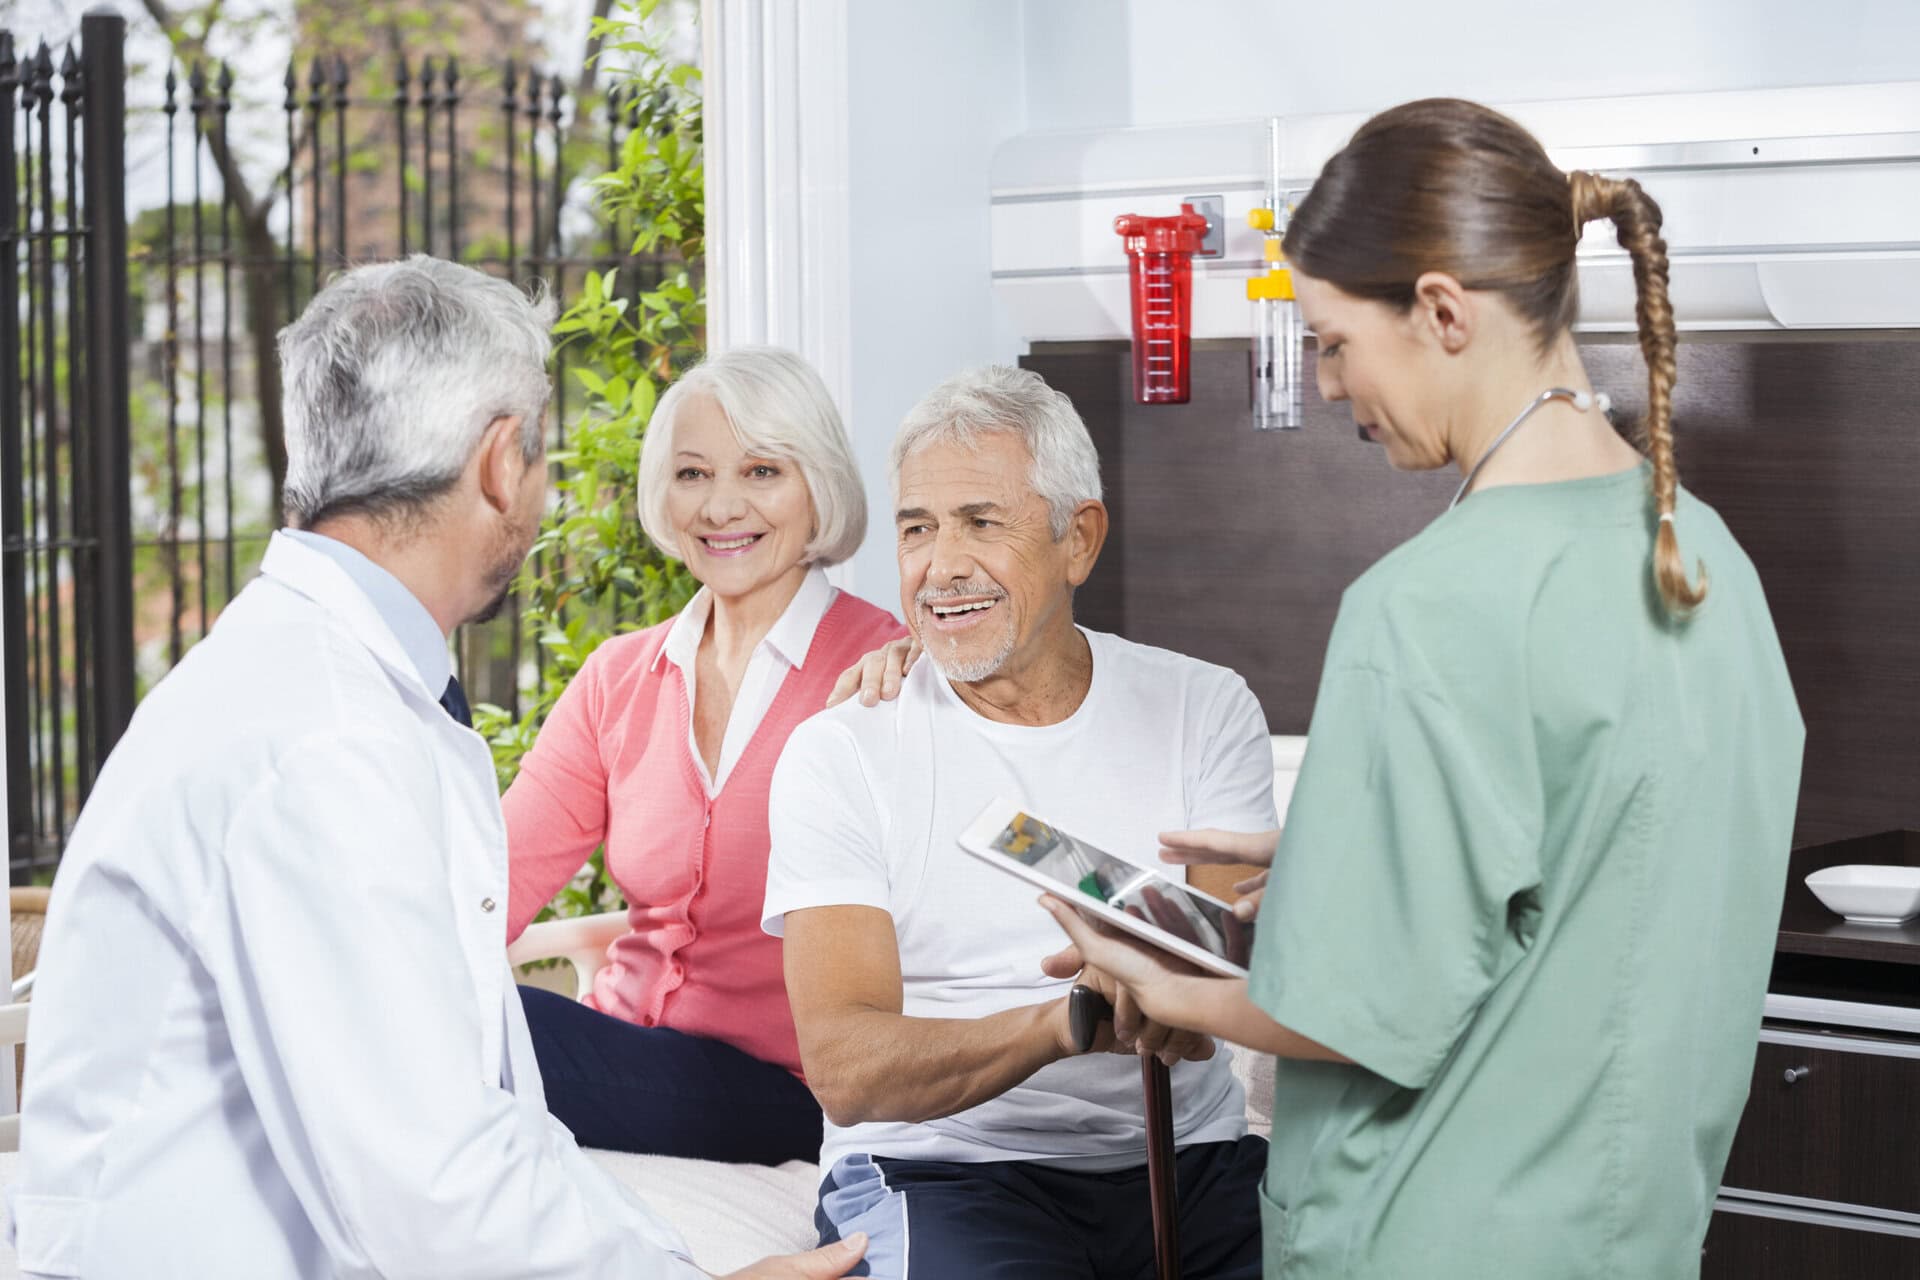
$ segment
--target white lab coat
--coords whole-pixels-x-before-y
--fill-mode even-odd
[[[678,1237],[580,1153],[567,1130],[548,1115],[530,1039],[505,955],[507,851],[488,748],[449,718],[366,597],[338,564],[286,537],[275,538],[261,572],[187,658],[146,700],[104,770],[61,864],[42,948],[22,1122],[21,1178],[9,1194],[22,1269],[31,1276],[268,1280],[284,1277],[698,1277]]]

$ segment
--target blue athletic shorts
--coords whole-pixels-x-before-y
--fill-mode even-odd
[[[1154,1264],[1147,1172],[1144,1165],[1106,1174],[1075,1171],[1035,1162],[946,1163],[854,1155],[837,1160],[822,1183],[816,1222],[822,1245],[860,1231],[871,1239],[864,1262],[850,1274],[894,1280],[1031,1280],[1084,1277],[1088,1280],[1152,1280]],[[1256,1136],[1232,1142],[1194,1144],[1178,1150],[1179,1236],[1183,1280],[1258,1280],[1261,1271],[1260,1222],[1256,1190],[1267,1158],[1267,1142]]]

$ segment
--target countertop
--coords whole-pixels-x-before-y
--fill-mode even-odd
[[[1920,831],[1893,831],[1794,850],[1791,858],[1776,952],[1780,953],[1920,966],[1920,916],[1901,925],[1870,925],[1850,923],[1824,906],[1804,883],[1808,874],[1826,867],[1855,864],[1920,866]]]

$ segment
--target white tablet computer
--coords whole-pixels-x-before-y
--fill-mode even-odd
[[[1006,872],[1026,880],[1083,911],[1215,974],[1248,977],[1254,925],[1235,916],[1228,904],[1155,871],[1106,853],[1048,824],[1007,801],[996,799],[970,823],[958,840],[963,849]]]

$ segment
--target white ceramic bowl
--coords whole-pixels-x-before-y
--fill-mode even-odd
[[[1920,867],[1869,865],[1844,865],[1819,870],[1806,877],[1806,884],[1827,907],[1852,922],[1897,925],[1920,914]]]

